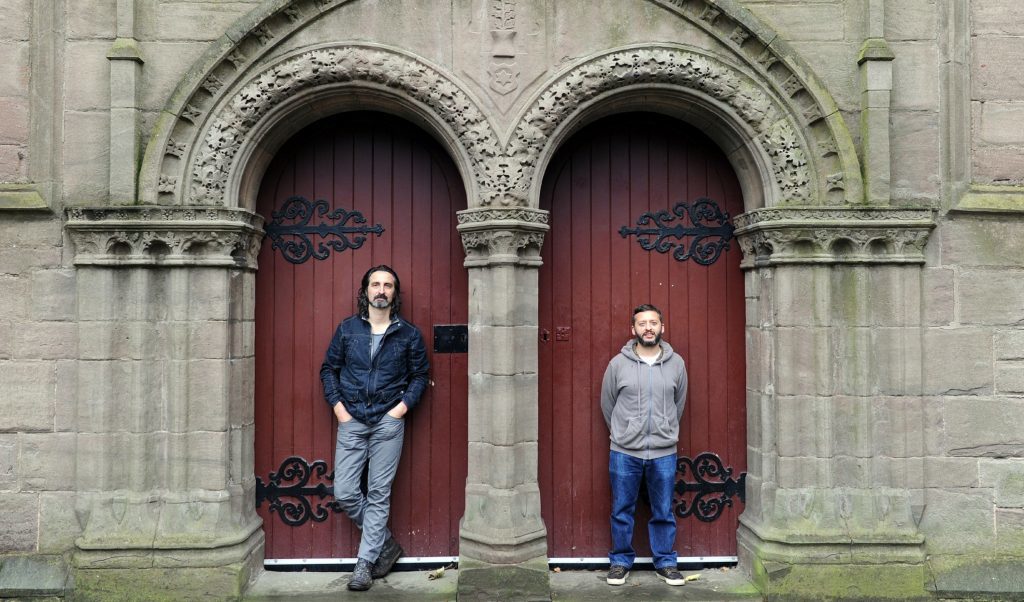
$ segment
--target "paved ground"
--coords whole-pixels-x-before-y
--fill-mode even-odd
[[[564,571],[551,573],[552,599],[558,601],[604,602],[610,600],[634,600],[648,602],[675,600],[698,601],[721,601],[732,600],[759,601],[761,596],[737,569],[707,569],[702,571],[684,571],[684,575],[698,575],[697,579],[681,587],[672,587],[665,584],[649,570],[633,570],[625,586],[609,587],[604,580],[605,571]],[[244,598],[248,602],[292,601],[384,600],[391,601],[454,601],[458,570],[447,570],[442,577],[432,580],[428,578],[429,571],[414,571],[396,572],[381,580],[377,580],[369,592],[349,592],[345,587],[351,573],[303,572],[263,572]]]

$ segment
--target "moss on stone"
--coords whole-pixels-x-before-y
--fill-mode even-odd
[[[1024,556],[995,556],[981,557],[977,555],[941,555],[931,557],[927,560],[929,580],[927,588],[942,598],[960,598],[1002,600],[1024,600]]]
[[[0,211],[37,212],[49,212],[50,208],[34,186],[29,184],[0,184]]]
[[[74,600],[82,602],[108,602],[146,600],[155,602],[236,600],[240,598],[249,573],[241,564],[221,567],[177,569],[168,568],[112,569],[77,569],[74,574]]]
[[[458,597],[459,601],[484,601],[497,600],[518,601],[551,600],[550,579],[545,559],[514,565],[495,565],[471,561],[467,559],[461,559],[459,570]]]
[[[766,574],[766,587],[761,591],[766,600],[928,600],[932,597],[925,587],[924,566],[908,564],[887,563],[874,565],[856,564],[814,564],[788,565],[786,570],[775,571],[772,575]]]

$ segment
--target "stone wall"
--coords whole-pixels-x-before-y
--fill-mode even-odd
[[[215,572],[258,559],[259,538],[224,543],[251,526],[251,355],[252,250],[237,240],[210,252],[210,240],[187,239],[176,216],[151,217],[166,227],[132,230],[131,217],[68,217],[75,207],[187,202],[161,170],[170,139],[192,126],[182,115],[191,94],[211,109],[232,99],[201,90],[207,73],[255,78],[299,48],[342,42],[398,48],[405,66],[427,65],[437,79],[456,82],[484,125],[472,130],[500,147],[506,137],[536,140],[508,153],[536,180],[549,142],[556,145],[589,117],[626,109],[661,110],[696,121],[728,147],[746,191],[773,181],[770,160],[761,179],[750,157],[807,149],[814,181],[748,199],[748,205],[783,204],[802,187],[821,189],[807,199],[935,210],[899,232],[932,230],[908,242],[899,236],[801,239],[788,249],[764,247],[755,226],[745,251],[747,274],[750,475],[743,560],[769,594],[800,575],[820,575],[822,595],[879,580],[873,571],[889,562],[908,567],[881,596],[1020,592],[1015,576],[1024,568],[1024,390],[1024,78],[1021,74],[1024,9],[1017,0],[683,0],[520,1],[499,3],[513,12],[497,18],[486,1],[252,0],[8,0],[0,6],[0,511],[0,550],[21,555],[77,557],[78,568],[125,570],[89,555],[143,524],[153,536],[138,546],[165,550],[142,564],[157,572],[180,561]],[[700,99],[738,113],[732,93],[693,84],[685,96],[657,95],[675,83],[661,80],[645,93],[604,105],[579,82],[600,79],[595,57],[609,49],[645,46],[648,59],[667,46],[698,50],[731,76],[756,83],[799,132],[795,146],[746,149],[753,119],[726,126],[714,112],[672,107]],[[501,294],[535,295],[535,253],[545,219],[537,215],[528,245],[508,251],[499,271],[487,271],[506,222],[466,234],[474,283],[506,283],[509,290],[472,298],[476,338],[504,320],[530,333],[532,315],[499,312]],[[444,139],[468,178],[473,169],[463,139],[425,94],[405,104],[406,116]],[[200,216],[220,243],[258,227],[234,214]],[[841,547],[859,550],[844,559],[860,573],[800,572]],[[196,525],[223,539],[223,556],[166,552],[202,539]],[[471,194],[470,205],[531,203],[528,181],[522,190]],[[792,230],[857,229],[816,213]],[[529,523],[529,550],[503,550],[504,556],[527,558],[542,541],[543,527]],[[504,409],[529,412],[535,390],[503,397]],[[884,233],[887,217],[864,213],[855,218]],[[358,95],[332,108],[384,107]],[[559,121],[548,130],[526,128],[530,115]],[[514,442],[528,447],[534,435],[527,427]],[[498,434],[480,431],[474,444],[487,445]],[[478,473],[479,491],[501,489]],[[481,520],[469,540],[485,541]],[[267,142],[253,146],[255,154],[276,150]],[[249,570],[224,570],[228,582]],[[525,334],[517,354],[532,349]],[[659,78],[648,65],[639,77]],[[866,180],[866,195],[851,173]]]

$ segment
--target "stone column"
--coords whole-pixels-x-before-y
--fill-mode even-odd
[[[136,170],[140,158],[138,124],[139,115],[138,88],[141,80],[143,59],[135,35],[135,0],[117,0],[117,37],[107,55],[110,65],[110,156],[109,183],[110,199],[117,204],[130,204],[136,201]]]
[[[861,133],[863,148],[863,165],[866,201],[875,204],[888,204],[890,200],[891,174],[890,134],[889,130],[892,83],[892,62],[895,58],[884,37],[884,0],[869,0],[867,5],[868,27],[867,36],[860,50],[858,59],[861,93]]]
[[[77,500],[72,501],[81,531],[73,555],[77,599],[161,599],[171,590],[182,599],[237,599],[253,570],[261,564],[263,535],[254,507],[253,440],[253,321],[255,256],[261,236],[260,217],[244,211],[219,208],[127,207],[116,209],[70,209],[67,230],[75,248],[80,349],[77,374],[75,469]]]
[[[540,250],[547,227],[547,211],[524,208],[480,208],[461,211],[458,218],[469,274],[469,332],[468,469],[465,513],[460,525],[459,599],[546,599],[549,595],[546,530],[542,520],[538,475],[538,378],[537,374],[538,306],[538,268],[541,264]]]
[[[785,599],[917,598],[926,596],[923,538],[919,530],[923,489],[923,414],[921,372],[921,285],[924,244],[934,223],[930,209],[862,209],[834,208],[761,209],[736,217],[737,234],[744,252],[748,306],[748,453],[747,502],[738,533],[739,561],[766,597]]]

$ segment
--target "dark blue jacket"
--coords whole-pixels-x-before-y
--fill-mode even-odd
[[[346,409],[356,420],[369,425],[376,424],[391,409],[403,400],[411,411],[420,400],[428,382],[429,363],[423,338],[417,327],[396,316],[386,331],[377,352],[371,362],[371,325],[365,318],[355,315],[346,319],[338,326],[327,351],[320,373],[326,400],[332,407],[339,402],[344,403]]]

